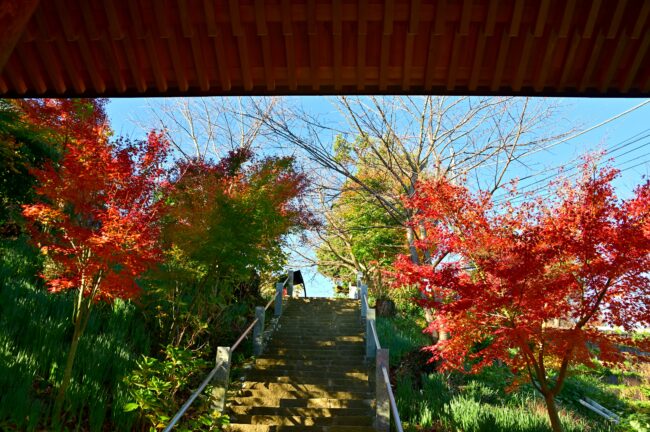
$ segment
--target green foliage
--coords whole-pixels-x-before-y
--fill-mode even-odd
[[[22,239],[0,242],[0,429],[41,430],[44,425],[49,425],[54,390],[60,384],[66,352],[61,348],[68,346],[71,335],[69,319],[74,299],[69,295],[52,295],[45,290],[35,275],[42,270],[38,254]],[[123,410],[123,406],[128,402],[127,387],[121,379],[132,371],[137,356],[148,352],[150,343],[140,314],[133,304],[117,300],[113,305],[98,304],[95,312],[89,321],[86,335],[80,342],[77,361],[67,399],[67,427],[95,431],[105,430],[106,424],[115,430],[127,430],[131,428],[136,416]]]
[[[20,111],[14,103],[6,100],[0,100],[0,227],[5,223],[17,220],[21,211],[20,205],[30,201],[33,197],[32,188],[35,180],[29,171],[31,167],[41,166],[47,159],[54,159],[58,157],[57,147],[39,131],[23,122],[20,117]]]
[[[415,321],[411,318],[403,316],[399,316],[392,318],[377,317],[376,324],[379,339],[383,347],[389,348],[390,362],[393,365],[400,364],[404,356],[409,353],[417,350],[429,344],[431,340],[428,336],[422,333],[425,323],[423,318],[419,320]]]
[[[130,376],[125,378],[125,382],[128,386],[128,392],[133,401],[123,406],[126,412],[137,411],[152,431],[164,428],[169,422],[171,418],[191,393],[209,369],[210,363],[199,357],[191,351],[178,348],[168,345],[164,351],[164,358],[160,360],[155,358],[145,356],[137,362],[137,367]],[[210,409],[211,398],[204,396],[210,394],[209,387],[193,404],[190,411],[184,416],[182,421],[175,430],[184,431],[213,431],[228,423],[228,417]]]

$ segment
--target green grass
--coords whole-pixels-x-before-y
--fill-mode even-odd
[[[70,318],[72,311],[72,298],[68,294],[49,294],[35,276],[41,269],[35,252],[21,240],[0,242],[0,429],[35,430],[47,426],[55,392],[63,373],[63,366],[71,338]],[[134,368],[136,358],[150,352],[150,342],[140,315],[133,304],[119,301],[113,305],[97,304],[93,311],[85,334],[81,340],[74,367],[73,382],[68,392],[65,407],[69,427],[80,427],[84,430],[98,431],[110,424],[113,430],[131,429],[136,414],[124,412],[123,407],[128,401],[125,385],[121,379]]]

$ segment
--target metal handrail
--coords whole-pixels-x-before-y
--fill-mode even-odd
[[[374,321],[371,321],[370,324],[372,330],[373,336],[375,343],[376,349],[380,349],[382,348],[378,337],[377,330],[376,330]]]
[[[212,380],[219,369],[219,368],[223,366],[223,362],[221,362],[215,366],[195,391],[191,395],[188,399],[174,416],[166,427],[162,432],[170,432],[194,401],[203,391]],[[232,353],[242,342],[258,322],[258,318],[255,318],[247,328],[230,348],[230,353]],[[266,305],[264,309],[266,311],[275,301],[276,297],[274,296]],[[289,275],[281,285],[285,286],[289,279]]]
[[[395,399],[392,388],[390,383],[390,379],[386,367],[382,365],[382,372],[385,384],[387,388],[390,403],[394,418],[394,422],[398,432],[403,432],[403,429],[400,416],[397,407]],[[381,345],[379,341],[378,334],[376,329],[374,320],[370,320],[370,326],[372,331],[372,335],[375,343],[375,346],[377,350],[381,349]],[[367,295],[363,295],[361,300],[365,303],[365,307],[369,309],[369,305]]]
[[[385,384],[387,388],[390,402],[394,417],[394,421],[398,432],[403,432],[402,424],[396,404],[388,373],[386,367],[382,365],[382,371],[384,379]]]

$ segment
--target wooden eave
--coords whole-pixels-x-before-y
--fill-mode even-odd
[[[383,94],[448,94],[641,97],[650,95],[650,0],[639,0],[301,0],[0,0],[0,95],[6,97],[83,97],[237,95]]]

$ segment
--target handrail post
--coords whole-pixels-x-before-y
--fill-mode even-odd
[[[388,432],[390,427],[390,401],[387,386],[391,384],[385,382],[382,370],[384,366],[388,372],[389,370],[389,349],[378,349],[376,353],[376,412],[375,427],[378,432]]]
[[[212,396],[213,401],[212,409],[221,413],[224,412],[226,404],[226,396],[229,383],[229,379],[231,363],[231,354],[230,347],[225,347],[219,346],[217,349],[216,361],[218,368],[219,368],[212,381],[213,385]]]
[[[368,286],[364,283],[360,284],[361,290],[361,315],[362,319],[365,319],[367,314],[367,306]]]
[[[368,308],[367,312],[366,321],[366,358],[371,358],[375,357],[377,350],[373,333],[372,326],[375,322],[375,308]]]
[[[265,310],[263,306],[257,306],[255,310],[255,317],[257,320],[253,332],[253,355],[257,356],[262,353],[263,343],[263,338],[265,322]]]
[[[274,312],[275,317],[279,317],[282,313],[282,307],[283,287],[284,283],[276,283],[276,296],[275,303],[274,307],[275,313]]]
[[[289,298],[293,297],[294,286],[293,279],[294,273],[293,269],[288,271],[287,290],[287,294]]]

